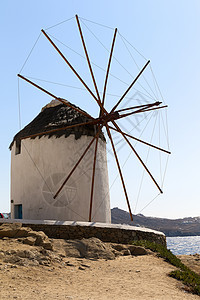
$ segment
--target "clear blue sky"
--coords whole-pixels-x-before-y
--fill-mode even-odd
[[[1,82],[1,109],[0,130],[1,144],[0,184],[1,188],[0,203],[0,211],[8,212],[10,208],[9,204],[10,200],[9,192],[10,188],[10,152],[8,148],[13,137],[19,129],[17,76],[27,56],[42,28],[46,28],[72,17],[77,14],[83,18],[107,25],[113,28],[117,27],[120,31],[144,56],[150,60],[161,90],[166,102],[169,106],[168,113],[171,155],[168,166],[164,188],[164,195],[158,198],[141,213],[147,215],[171,218],[200,215],[200,177],[199,173],[200,163],[199,153],[200,145],[199,133],[200,127],[200,120],[199,116],[200,108],[199,90],[200,72],[200,2],[196,0],[159,1],[154,0],[148,1],[143,0],[139,1],[126,0],[122,1],[63,1],[59,0],[55,1],[24,1],[0,1],[0,14],[1,46],[0,50],[1,64],[0,84]],[[32,88],[22,87],[25,97],[22,96],[22,125],[28,123],[39,111],[44,104],[51,100],[46,96],[42,97],[39,92],[32,94]],[[117,188],[113,188],[111,204],[127,210],[125,200],[118,196]],[[43,67],[37,64],[40,58],[35,51],[35,56],[27,67],[27,72],[31,74],[39,68],[42,75]],[[99,64],[103,64],[104,57],[100,59],[100,53],[97,47],[91,55],[99,57]],[[53,61],[58,56],[54,52],[49,67],[56,68],[57,60]],[[101,38],[106,42],[112,38],[112,32]],[[46,52],[42,53],[44,44],[42,39],[39,48],[44,59]],[[73,39],[74,30],[69,33],[69,45]],[[87,42],[90,49],[94,46],[92,40]],[[135,186],[132,182],[130,194],[132,195]],[[69,90],[70,100],[74,103],[80,105],[72,98]],[[127,167],[127,173],[130,179],[131,174]],[[112,93],[118,88],[113,86]],[[54,87],[57,94],[59,87]],[[117,39],[116,44],[116,56],[117,52]],[[87,110],[87,105],[83,108]],[[84,68],[80,72],[84,72]]]

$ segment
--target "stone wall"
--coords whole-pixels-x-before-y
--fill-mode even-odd
[[[127,244],[134,240],[146,240],[158,243],[166,246],[166,239],[165,235],[161,232],[145,228],[138,227],[126,225],[120,225],[99,223],[79,222],[73,222],[67,221],[63,222],[59,221],[47,221],[15,220],[0,220],[0,222],[10,222],[8,223],[18,222],[22,223],[26,227],[31,227],[35,231],[43,231],[49,238],[70,239],[80,239],[85,238],[96,237],[105,242],[109,242]]]

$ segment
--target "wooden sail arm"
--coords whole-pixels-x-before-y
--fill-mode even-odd
[[[50,130],[34,134],[22,137],[20,137],[20,141],[21,140],[29,138],[35,138],[35,137],[49,134],[60,131],[65,130],[76,127],[81,126],[90,125],[94,125],[98,123],[98,119],[97,121],[90,121],[82,123],[78,123],[76,124],[70,125],[63,127]]]
[[[99,92],[97,86],[97,85],[94,74],[92,68],[89,57],[88,53],[84,39],[81,27],[79,20],[78,15],[75,15],[78,27],[82,42],[85,53],[89,68],[92,78],[93,82],[96,92],[98,100],[101,101],[100,98]]]
[[[115,109],[116,111],[116,109],[121,102],[130,90],[141,75],[144,71],[150,62],[150,60],[148,61],[147,62],[139,73],[133,81],[125,92],[116,104],[112,109],[111,111],[112,113]]]
[[[152,108],[146,109],[148,108],[143,108],[126,114],[119,115],[119,119],[122,118],[129,116],[134,114],[147,112],[149,111],[156,110],[168,107],[167,105],[163,106]]]
[[[143,166],[144,168],[145,169],[160,192],[161,193],[163,193],[162,189],[160,187],[155,179],[145,164],[139,155],[130,142],[125,135],[121,130],[115,121],[112,121],[113,124],[118,131],[124,138],[130,147],[133,151],[136,156]]]
[[[109,128],[107,124],[106,123],[106,128],[109,139],[110,139],[113,151],[117,165],[120,177],[124,191],[128,207],[131,220],[132,222],[133,220],[133,218],[130,205],[127,192],[126,189],[125,183],[123,177],[119,162],[116,151],[114,144]]]
[[[140,105],[137,106],[129,107],[117,110],[116,112],[120,113],[120,112],[128,110],[138,109],[139,107],[139,109],[142,108],[148,108],[152,106],[157,105],[155,106],[162,104],[162,102],[158,102],[158,101],[153,103]]]
[[[96,167],[97,153],[98,146],[99,134],[96,138],[95,150],[94,155],[93,165],[92,180],[91,189],[90,202],[89,217],[89,222],[91,222],[92,218],[92,213],[93,201],[94,187],[94,183]]]
[[[105,112],[104,107],[103,107],[101,102],[94,94],[84,81],[74,68],[70,63],[65,57],[59,49],[52,40],[43,29],[41,31],[53,46],[56,50],[61,56],[63,59],[71,69],[77,77],[78,77],[81,82],[92,96],[101,108],[103,111],[104,112]]]
[[[171,154],[171,152],[169,151],[154,145],[149,143],[137,138],[130,135],[122,131],[124,135],[137,141],[151,147],[164,152],[168,154]],[[117,129],[111,126],[109,126],[109,129],[111,129],[117,132],[119,132]]]
[[[104,125],[100,125],[98,130],[96,134],[92,139],[88,145],[79,159],[71,171],[66,178],[61,186],[56,193],[53,198],[55,199],[59,194],[60,192],[63,188],[69,179],[76,169],[77,167],[80,163],[90,148],[96,138],[98,137],[103,126]]]
[[[50,92],[33,82],[27,78],[19,74],[17,76],[29,83],[40,90],[47,94],[53,98],[59,101],[69,107],[73,109],[83,115],[89,118],[94,120],[94,118],[92,116],[76,107],[75,107],[68,102],[67,100],[61,99],[61,98],[56,96]]]
[[[112,56],[114,48],[115,40],[116,40],[117,28],[115,28],[113,39],[110,53],[108,64],[106,74],[104,86],[103,93],[102,104],[104,108],[105,97],[107,85],[109,72],[112,58]]]

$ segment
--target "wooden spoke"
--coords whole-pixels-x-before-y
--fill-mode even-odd
[[[43,29],[41,30],[42,32],[53,46],[61,56],[71,69],[79,79],[85,87],[93,97],[98,104],[104,112],[104,109],[101,103],[97,97],[96,99],[96,97],[87,85],[83,80],[81,77],[69,62],[62,53],[51,39]]]
[[[154,108],[149,109],[145,109],[144,112],[153,111],[151,110],[156,110],[164,108],[167,108],[169,106],[167,105],[163,106],[162,106]],[[141,112],[142,112],[142,111],[141,110]]]
[[[120,115],[119,118],[123,118],[131,115],[134,114],[145,112],[152,111],[152,110],[156,110],[168,107],[167,105],[163,106],[162,106],[154,108],[148,109],[144,108],[136,111],[125,114]]]
[[[138,79],[144,71],[150,62],[150,60],[149,60],[142,69],[136,77],[128,88],[117,103],[112,109],[111,112],[113,112],[121,102],[126,95]]]
[[[96,139],[95,150],[94,154],[93,169],[92,179],[91,192],[90,204],[89,217],[89,222],[91,222],[92,214],[92,208],[93,200],[94,186],[95,172],[96,168],[96,164],[97,152],[98,142],[99,136],[97,136]]]
[[[87,113],[70,104],[67,100],[62,99],[56,96],[40,86],[23,76],[19,74],[17,76],[26,81],[35,87],[39,89],[53,98],[59,101],[69,107],[75,110],[81,114],[89,118],[94,119],[94,118]]]
[[[153,181],[157,187],[161,194],[162,193],[163,193],[162,189],[160,187],[149,170],[148,169],[144,162],[143,161],[140,157],[138,153],[136,151],[132,145],[126,137],[124,133],[121,130],[115,121],[112,121],[112,122],[118,131],[118,132],[122,133],[121,134],[129,145],[141,163]]]
[[[92,68],[89,57],[86,46],[83,35],[79,20],[78,15],[76,15],[76,20],[78,25],[79,31],[81,38],[83,46],[87,60],[89,68],[92,78],[94,85],[97,95],[98,100],[101,101],[96,82]]]
[[[55,44],[43,29],[41,30],[42,32],[53,46],[56,50],[61,56],[63,59],[68,65],[74,73],[79,79],[84,86],[97,102],[99,101],[87,85],[81,77],[70,63],[66,58]]]
[[[103,93],[102,104],[104,106],[105,97],[107,85],[108,78],[111,62],[112,57],[115,41],[117,32],[117,28],[115,28],[114,35],[111,48],[109,59],[108,64],[106,75],[105,80]]]
[[[164,152],[168,154],[170,154],[172,153],[164,149],[151,144],[142,140],[132,136],[122,131],[124,135],[133,139],[144,144],[156,149]],[[113,127],[109,126],[109,128],[115,131],[120,133],[118,130]]]
[[[145,107],[149,108],[147,107],[155,105],[159,105],[163,102],[154,102],[156,103],[148,104],[141,105],[125,108],[117,110],[117,112],[122,112],[123,111],[135,109],[142,108],[147,108]]]
[[[87,125],[93,125],[97,124],[98,121],[90,121],[92,122],[87,122],[75,124],[67,126],[60,128],[58,128],[46,131],[39,133],[34,134],[27,136],[19,138],[21,139],[21,140],[29,138],[33,138],[39,136],[52,133],[55,132],[57,132],[63,130],[69,129],[75,127]]]
[[[110,139],[113,151],[116,161],[118,169],[120,176],[124,191],[128,207],[131,220],[132,222],[133,220],[133,218],[130,205],[127,192],[126,189],[125,183],[123,177],[119,162],[115,148],[113,141],[108,125],[106,123],[106,128],[109,138]]]
[[[94,141],[97,137],[98,136],[99,136],[101,128],[102,128],[102,124],[99,128],[97,133],[93,138],[81,156],[69,174],[66,179],[65,179],[63,183],[56,193],[53,198],[55,199],[63,188],[64,186],[71,176],[76,169],[79,164],[82,160],[93,143]]]

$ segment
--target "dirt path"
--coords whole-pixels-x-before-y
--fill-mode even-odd
[[[35,267],[15,266],[8,264],[2,263],[0,267],[0,299],[36,299],[40,300],[45,299],[68,299],[73,300],[77,299],[86,300],[115,299],[119,300],[132,299],[140,300],[151,299],[167,300],[176,299],[184,300],[185,299],[200,299],[195,295],[189,294],[182,289],[182,284],[167,275],[174,268],[161,259],[151,255],[134,257],[128,256],[119,257],[114,260],[95,260],[71,258],[65,261],[65,265],[55,264],[52,266],[39,266]]]
[[[199,296],[193,295],[185,292],[183,284],[167,275],[175,268],[153,253],[142,248],[131,245],[125,245],[105,243],[96,238],[77,240],[68,240],[50,239],[42,232],[35,232],[30,229],[20,227],[16,229],[14,225],[1,227],[0,250],[0,300],[14,299],[41,300],[67,299],[74,300],[144,300],[149,299],[153,300],[200,299]],[[195,256],[194,264],[199,261],[199,257]],[[18,235],[18,237],[8,237],[8,236]]]

